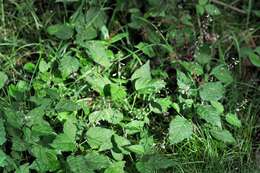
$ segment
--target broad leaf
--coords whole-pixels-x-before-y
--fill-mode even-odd
[[[91,152],[84,156],[80,155],[81,156],[72,156],[72,155],[67,158],[67,161],[72,172],[79,173],[94,173],[96,169],[97,170],[98,170],[109,167],[111,164],[111,162],[108,157],[101,154],[99,154],[95,152]]]
[[[80,64],[78,60],[77,59],[77,58],[72,57],[68,55],[67,55],[63,57],[60,62],[59,69],[61,71],[62,75],[63,79],[64,78],[68,77],[71,73],[76,72],[79,68]]]
[[[90,123],[96,123],[100,121],[100,120],[104,120],[109,122],[110,123],[114,124],[118,124],[119,122],[123,120],[123,114],[117,110],[115,109],[111,109],[111,108],[109,109],[105,109],[100,111],[96,111],[92,113],[89,115],[89,119]]]
[[[188,76],[184,73],[178,70],[177,71],[177,83],[178,87],[182,93],[186,93],[188,92],[189,94],[189,91],[191,88],[193,84],[193,82],[189,76]]]
[[[224,95],[224,86],[219,82],[209,82],[204,84],[203,84],[200,89],[199,94],[200,92],[200,96],[203,100],[210,101],[217,101],[221,99]]]
[[[142,173],[150,173],[159,172],[159,170],[168,168],[176,165],[175,161],[166,157],[162,155],[156,154],[158,155],[150,155],[144,156],[141,160],[136,163],[136,167],[139,172]]]
[[[94,170],[92,169],[87,165],[85,157],[81,155],[77,156],[70,155],[67,159],[67,162],[72,173],[94,173]]]
[[[0,151],[0,167],[2,167],[6,166],[7,163],[6,162],[7,156],[2,150],[1,148]]]
[[[42,119],[39,119],[32,127],[32,133],[37,136],[42,136],[55,134],[52,128],[48,122]]]
[[[50,26],[47,28],[47,32],[51,35],[53,35],[62,40],[66,40],[71,38],[73,36],[74,32],[72,27],[66,24],[57,24],[55,25]]]
[[[236,127],[240,128],[241,126],[241,122],[238,118],[236,114],[232,113],[228,113],[225,118],[226,118],[226,121],[230,124]]]
[[[147,61],[147,62],[133,73],[131,77],[131,80],[140,79],[140,78],[148,80],[151,80],[150,64],[150,61]]]
[[[78,24],[76,27],[77,34],[76,36],[76,40],[77,44],[82,45],[84,45],[86,40],[87,41],[93,39],[97,37],[97,31],[93,26],[88,24],[82,25]]]
[[[221,123],[220,112],[212,106],[208,105],[201,105],[197,108],[197,112],[200,117],[201,118],[203,119],[214,126],[217,126],[221,128]]]
[[[86,77],[86,81],[90,84],[92,89],[96,91],[101,95],[105,95],[104,89],[105,91],[105,86],[109,85],[110,83],[111,85],[111,81],[105,76],[103,76],[97,73],[95,73]]]
[[[180,64],[188,71],[192,74],[197,75],[198,75],[198,76],[203,74],[204,73],[203,70],[202,66],[199,64],[195,62],[191,62],[181,61]]]
[[[127,149],[135,153],[140,155],[143,154],[144,154],[144,147],[141,145],[130,145],[132,146],[128,146]]]
[[[117,85],[118,84],[110,84],[110,92],[112,100],[118,102],[122,101],[126,98],[127,94],[125,87]]]
[[[227,130],[215,129],[211,129],[210,132],[212,136],[218,140],[222,141],[229,144],[232,144],[236,142],[234,138],[231,133]]]
[[[112,147],[112,145],[111,138],[114,133],[112,130],[106,128],[96,127],[91,127],[87,132],[87,141],[89,145],[90,145],[92,149],[99,149],[101,151],[105,150],[113,148]]]
[[[175,144],[181,142],[185,139],[189,138],[192,135],[193,131],[192,123],[190,122],[186,119],[182,117],[178,116],[177,116],[170,122],[169,133],[169,139],[171,144]]]
[[[155,53],[152,47],[152,45],[151,47],[148,43],[140,42],[139,44],[135,46],[137,48],[143,52],[143,53],[149,57],[154,57],[155,55]]]
[[[16,173],[30,173],[30,167],[29,163],[26,163],[20,166],[19,167],[15,172]]]
[[[105,171],[104,173],[126,173],[124,171],[125,161],[118,161],[120,162],[115,162],[108,167]]]
[[[24,121],[23,117],[25,116],[20,112],[18,112],[9,108],[4,111],[7,123],[12,126],[18,129],[20,129],[22,126]]]
[[[58,150],[63,151],[74,151],[76,148],[76,133],[77,129],[74,123],[71,119],[69,119],[65,122],[63,130],[65,132],[63,133],[58,135],[54,140],[51,145],[53,147]]]
[[[212,101],[210,102],[213,107],[220,113],[223,113],[224,111],[224,107],[220,102],[216,101]]]
[[[250,53],[249,56],[249,60],[250,58],[251,63],[258,67],[260,67],[260,56],[254,53]]]
[[[216,67],[211,71],[211,74],[215,76],[217,79],[226,84],[232,83],[233,82],[233,78],[230,71],[223,65],[220,65]]]
[[[126,129],[126,133],[132,135],[130,134],[134,134],[142,131],[145,123],[143,122],[145,121],[142,121],[134,120],[130,122],[123,127]]]
[[[45,172],[50,171],[52,172],[58,169],[60,166],[58,159],[56,155],[56,152],[53,150],[43,147],[39,145],[34,145],[31,151],[33,155],[36,159],[33,163],[32,166],[32,168],[38,170],[38,172]]]
[[[206,10],[208,14],[213,15],[211,16],[220,15],[221,13],[217,7],[215,5],[211,4],[207,4],[205,7]]]
[[[208,45],[204,45],[200,47],[199,46],[198,51],[197,49],[194,56],[196,61],[201,64],[203,65],[208,64],[211,60],[211,50],[209,46]]]
[[[87,52],[90,56],[94,62],[106,68],[109,68],[111,64],[110,60],[111,58],[111,54],[110,56],[109,52],[103,42],[99,41],[91,41],[86,44]]]
[[[50,69],[50,64],[46,63],[46,61],[42,59],[39,64],[39,71],[43,73],[47,71],[48,71],[49,67]]]

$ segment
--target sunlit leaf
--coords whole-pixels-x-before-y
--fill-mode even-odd
[[[185,139],[189,138],[192,135],[193,131],[192,123],[190,122],[186,119],[182,117],[178,116],[177,116],[170,122],[169,133],[169,139],[171,144],[175,144],[181,142]]]
[[[225,89],[223,85],[219,82],[210,82],[203,84],[200,89],[199,91],[200,95],[200,96],[203,100],[210,101],[217,101],[221,99],[224,95]]]

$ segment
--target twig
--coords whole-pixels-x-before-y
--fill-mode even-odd
[[[233,10],[242,14],[246,14],[246,12],[245,11],[238,8],[225,3],[218,0],[212,0],[210,1],[216,4],[221,5],[228,8]]]
[[[229,4],[232,6],[238,3],[240,0],[236,0],[231,3]]]

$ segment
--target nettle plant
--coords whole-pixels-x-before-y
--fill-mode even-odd
[[[162,3],[158,6],[157,1],[149,0],[149,9],[144,15],[139,8],[138,3],[131,2],[129,6],[123,1],[118,1],[111,24],[111,28],[123,28],[112,34],[108,26],[109,20],[104,3],[90,1],[87,7],[82,1],[66,23],[52,24],[45,30],[49,38],[41,48],[42,53],[36,62],[26,62],[23,66],[22,73],[32,78],[15,79],[11,81],[11,75],[6,72],[0,71],[0,87],[1,91],[0,108],[0,165],[6,173],[13,171],[26,173],[32,170],[39,172],[64,172],[91,173],[98,172],[113,173],[134,172],[149,173],[176,166],[175,160],[166,154],[173,154],[175,146],[179,146],[198,137],[207,137],[224,145],[231,145],[237,143],[231,132],[242,125],[234,110],[225,110],[226,99],[225,94],[228,87],[233,84],[234,78],[225,62],[214,59],[212,54],[214,47],[200,40],[195,47],[194,57],[186,59],[178,55],[188,50],[182,48],[188,43],[197,41],[195,30],[191,16],[185,12],[181,13],[180,19],[173,17],[171,5]],[[196,7],[198,15],[209,14],[213,16],[221,14],[217,7],[204,0],[199,2]],[[120,26],[120,17],[115,17],[118,12],[122,17],[125,9],[130,17],[130,22],[124,21],[127,26]],[[244,50],[246,56],[255,62],[254,55],[259,54],[259,49],[251,50]],[[131,37],[142,30],[143,38],[135,42]],[[165,19],[158,25],[149,22],[148,18]],[[75,2],[74,1],[56,1],[58,2]],[[177,24],[172,26],[171,21]],[[170,67],[170,71],[164,67]]]

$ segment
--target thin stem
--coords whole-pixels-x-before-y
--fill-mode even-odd
[[[5,15],[4,6],[4,2],[3,1],[5,0],[1,0],[1,19],[3,28],[4,40],[6,40],[6,34],[5,21]]]
[[[210,1],[216,4],[221,5],[234,11],[238,12],[242,14],[247,14],[245,11],[231,5],[225,3],[218,0],[212,0]]]
[[[250,18],[252,6],[252,0],[249,0],[248,3],[247,16],[247,20],[246,27],[247,29],[250,21]]]

